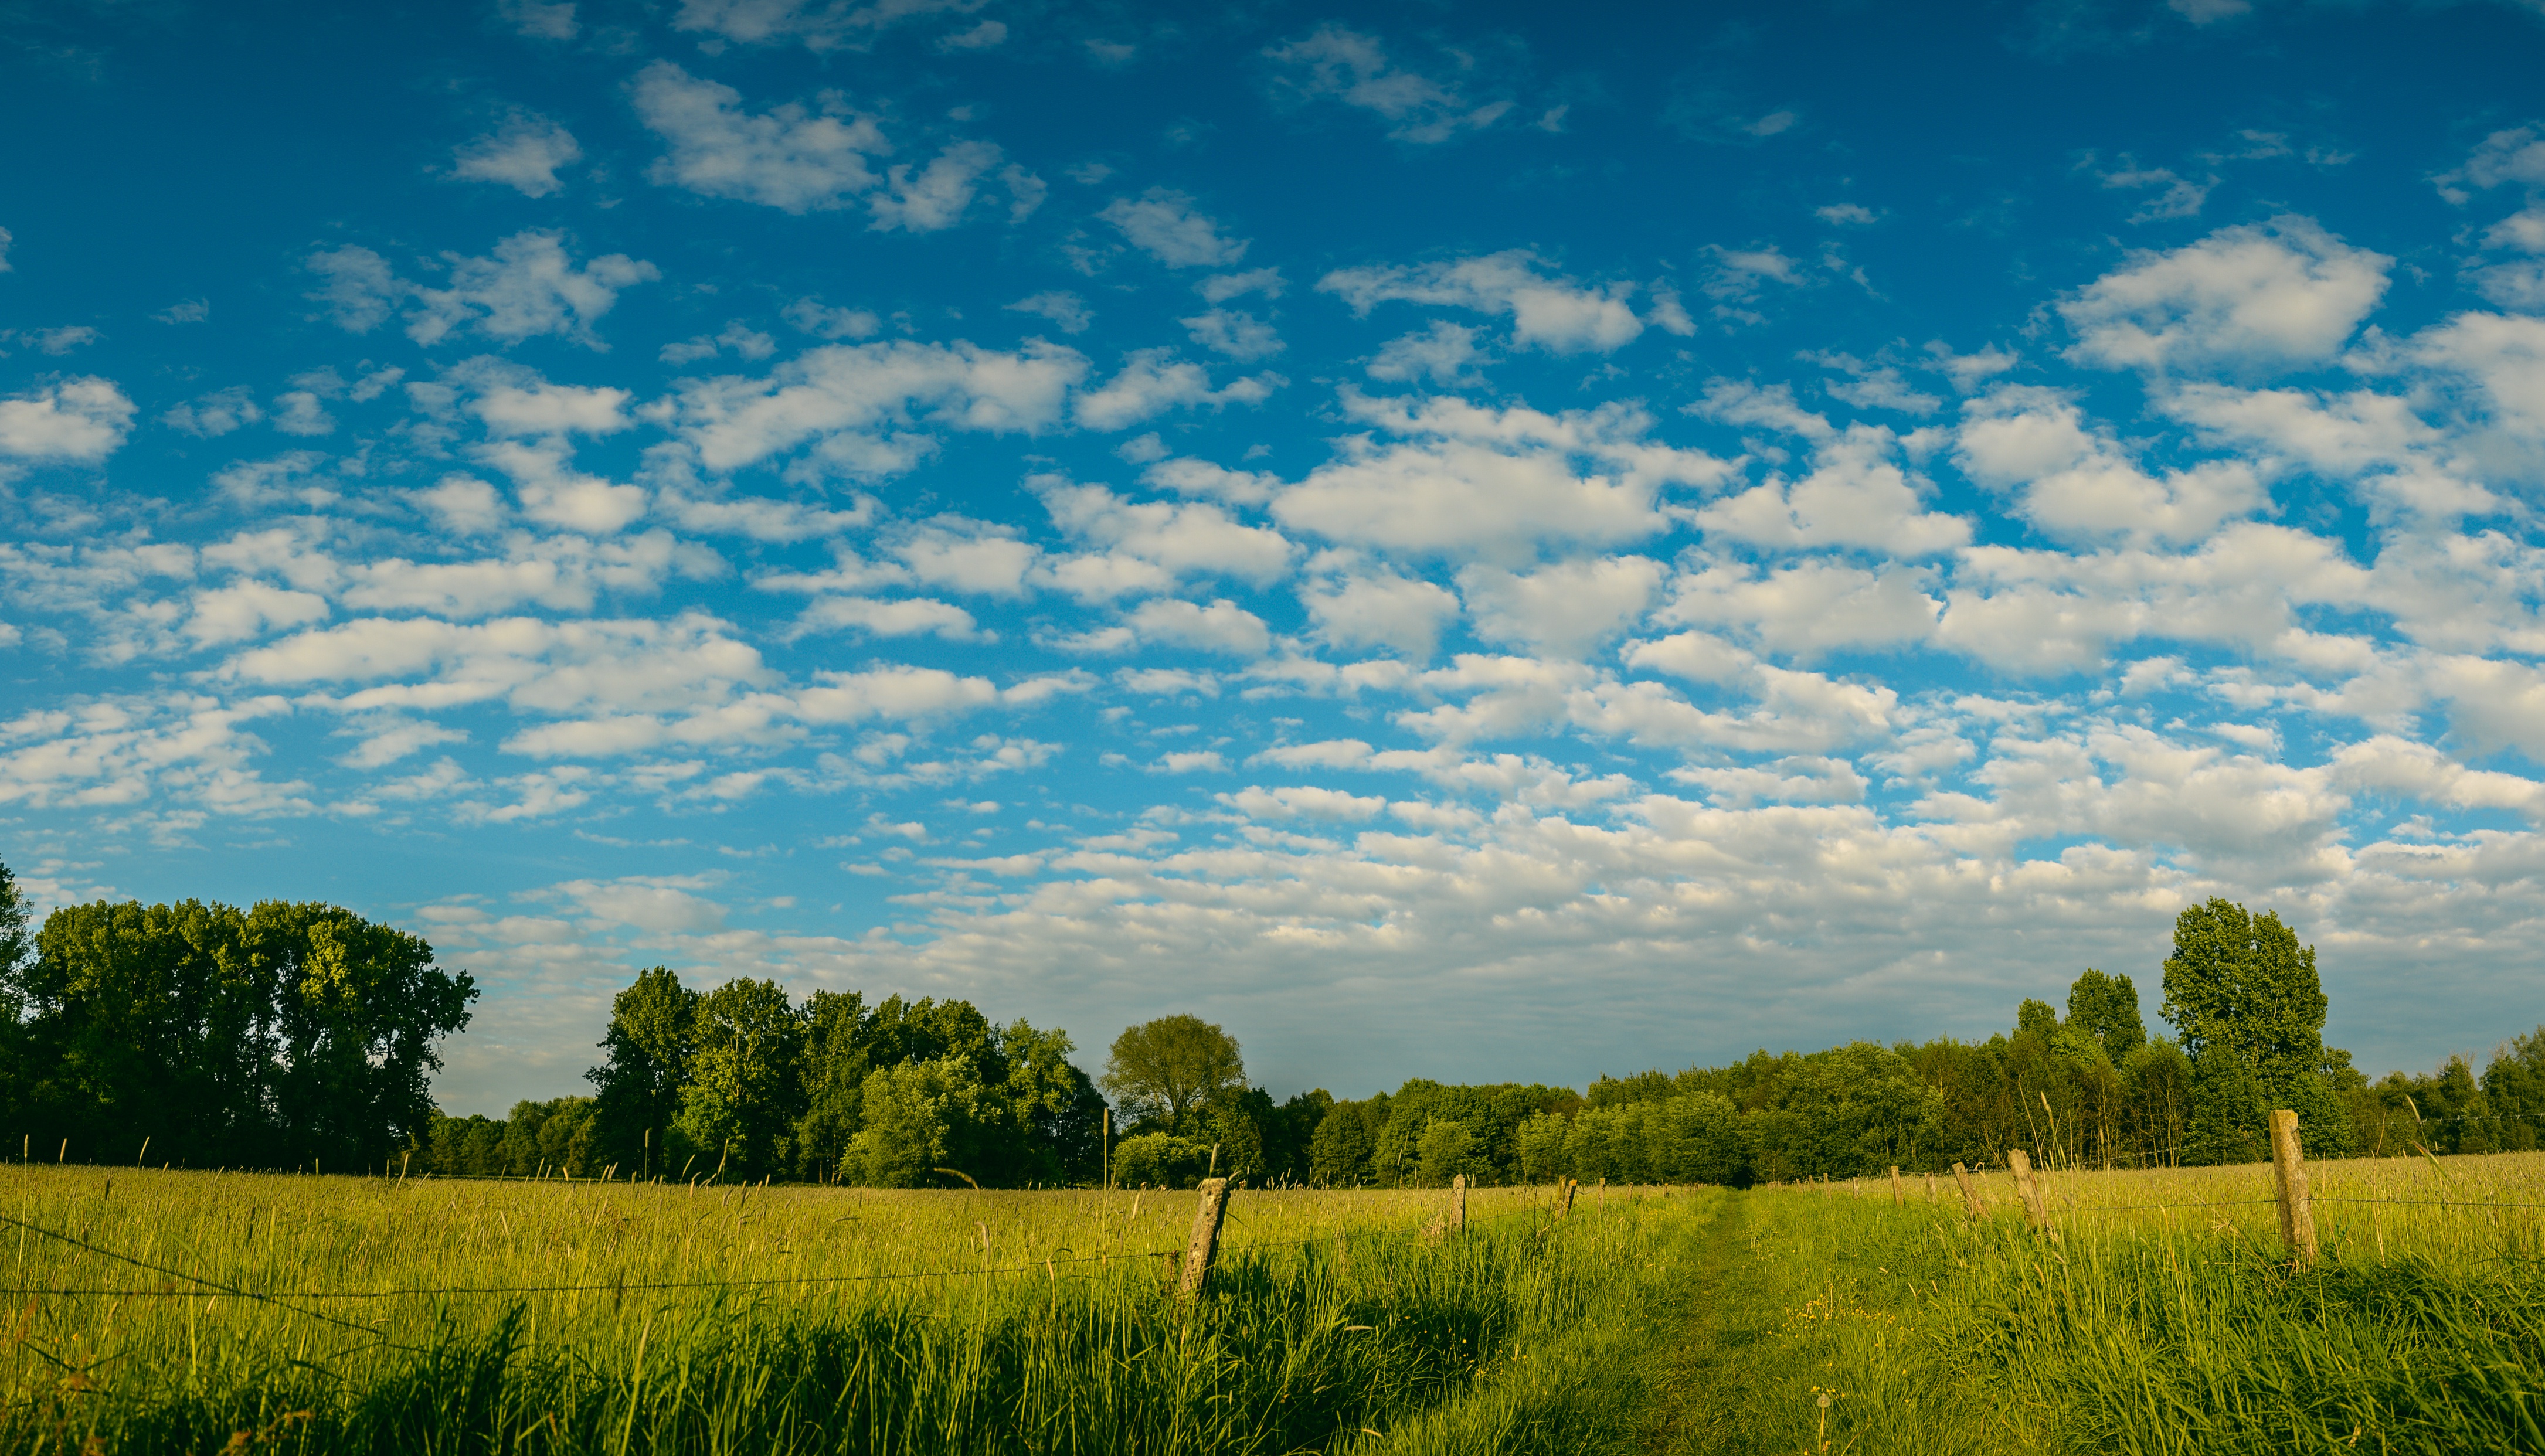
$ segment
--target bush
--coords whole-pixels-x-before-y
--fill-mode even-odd
[[[1151,1133],[1127,1138],[1116,1147],[1114,1160],[1116,1184],[1126,1187],[1149,1185],[1174,1188],[1193,1188],[1205,1174],[1210,1163],[1210,1148],[1201,1142],[1165,1133]]]

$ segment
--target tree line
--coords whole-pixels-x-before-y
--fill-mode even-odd
[[[445,1116],[427,1092],[440,1041],[468,1023],[474,981],[440,969],[422,938],[324,904],[95,904],[57,909],[33,932],[14,881],[0,865],[0,1112],[13,1116],[26,1155],[230,1167],[404,1167],[455,1175],[791,1179],[885,1186],[1187,1185],[1211,1173],[1328,1187],[1596,1179],[1730,1183],[2002,1164],[2011,1147],[2079,1166],[2129,1168],[2261,1159],[2267,1109],[2294,1106],[2314,1157],[2533,1149],[2545,1127],[2545,1027],[2505,1044],[2479,1075],[2462,1056],[2430,1074],[2369,1081],[2321,1038],[2328,1009],[2313,954],[2279,919],[2218,898],[2183,910],[2163,972],[2163,1016],[2175,1034],[2150,1036],[2131,977],[2085,970],[2060,1008],[2026,999],[2010,1030],[1981,1041],[1873,1042],[1595,1081],[1586,1092],[1529,1084],[1451,1085],[1421,1079],[1360,1100],[1312,1090],[1278,1102],[1249,1080],[1237,1039],[1193,1015],[1170,1015],[1124,1029],[1091,1080],[1065,1031],[993,1021],[971,1003],[821,991],[798,1003],[777,982],[743,977],[703,991],[655,966],[616,996],[587,1094],[520,1102],[506,1118]]]

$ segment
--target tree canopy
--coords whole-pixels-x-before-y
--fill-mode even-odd
[[[427,1088],[442,1039],[466,1025],[477,989],[468,974],[442,972],[423,938],[321,903],[263,902],[248,910],[195,901],[151,906],[101,902],[56,910],[44,920],[27,956],[23,910],[12,883],[0,921],[0,999],[11,1007],[8,1094],[31,1143],[73,1145],[90,1157],[134,1158],[147,1139],[151,1160],[233,1167],[368,1166],[417,1145],[436,1115]]]
[[[1185,1131],[1191,1113],[1210,1101],[1245,1086],[1245,1072],[1239,1043],[1219,1026],[1190,1014],[1175,1014],[1127,1027],[1113,1042],[1102,1086],[1112,1094],[1131,1120],[1160,1119],[1171,1134]]]

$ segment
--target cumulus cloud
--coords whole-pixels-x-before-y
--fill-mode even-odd
[[[883,190],[869,201],[873,228],[883,231],[900,230],[916,233],[944,230],[959,222],[975,198],[981,178],[998,168],[1004,157],[1000,147],[986,142],[971,140],[948,144],[921,170],[901,163],[889,168]]]
[[[1101,431],[1120,430],[1145,421],[1171,409],[1195,406],[1214,408],[1229,404],[1259,405],[1286,381],[1280,375],[1269,373],[1240,378],[1215,391],[1210,386],[1207,371],[1200,365],[1177,360],[1171,350],[1134,351],[1112,378],[1078,395],[1072,410],[1075,421],[1084,427]]]
[[[1006,305],[1009,310],[1036,315],[1047,319],[1065,332],[1072,334],[1082,333],[1093,324],[1094,313],[1079,295],[1067,290],[1046,290]]]
[[[1480,639],[1528,648],[1540,656],[1579,659],[1600,643],[1628,631],[1641,619],[1665,573],[1662,564],[1644,556],[1622,556],[1563,561],[1524,575],[1476,564],[1462,569],[1457,579]]]
[[[2079,542],[2115,538],[2182,542],[2203,538],[2228,520],[2254,512],[2267,501],[2254,467],[2240,459],[2207,462],[2158,476],[2139,468],[2107,433],[2090,429],[2079,407],[2062,393],[2032,386],[2004,386],[1966,404],[1955,438],[1955,460],[1967,475],[1986,487],[2015,492],[2020,513],[2051,537]]]
[[[1240,261],[1250,245],[1247,240],[1224,237],[1217,222],[1196,209],[1193,198],[1167,189],[1150,188],[1137,199],[1117,198],[1098,215],[1115,227],[1128,242],[1172,269],[1228,267]]]
[[[949,346],[895,341],[814,349],[759,379],[731,376],[689,382],[679,393],[676,427],[711,471],[735,470],[815,441],[814,456],[826,466],[852,476],[885,476],[908,469],[936,447],[923,426],[1000,433],[1037,433],[1058,423],[1069,391],[1086,377],[1087,361],[1073,350],[1033,340],[1015,352],[990,351],[962,342]]]
[[[852,114],[835,94],[826,94],[816,112],[791,102],[758,115],[744,109],[740,92],[721,83],[696,78],[671,61],[655,61],[631,81],[631,96],[640,120],[672,147],[650,170],[652,181],[702,195],[755,202],[794,213],[841,208],[879,183],[866,159],[890,149],[873,119]]]
[[[1436,651],[1440,632],[1463,611],[1458,597],[1439,585],[1379,567],[1351,552],[1329,552],[1313,564],[1313,575],[1298,593],[1319,639],[1344,650],[1382,647],[1416,663],[1428,661]]]
[[[160,417],[160,421],[171,428],[203,438],[215,438],[259,422],[264,417],[250,391],[241,385],[205,394],[172,407]]]
[[[862,5],[850,0],[684,0],[672,23],[679,31],[705,32],[727,40],[748,44],[799,43],[815,53],[837,49],[863,50],[893,27],[929,17],[969,14],[979,8],[982,0],[875,0]]]
[[[1301,40],[1270,47],[1263,53],[1275,67],[1274,93],[1297,104],[1329,100],[1373,114],[1387,124],[1389,137],[1419,144],[1437,144],[1465,131],[1487,128],[1510,112],[1514,103],[1504,98],[1477,103],[1454,84],[1392,63],[1380,39],[1336,25],[1327,25]]]
[[[1285,344],[1269,323],[1243,311],[1224,309],[1212,309],[1200,315],[1181,320],[1194,344],[1230,359],[1246,363],[1282,353]]]
[[[1408,403],[1346,397],[1350,414],[1374,432],[1342,440],[1338,457],[1279,493],[1270,509],[1285,526],[1339,542],[1429,555],[1526,561],[1543,548],[1609,546],[1641,538],[1665,528],[1657,498],[1665,484],[1712,486],[1728,477],[1729,463],[1698,451],[1673,448],[1644,440],[1652,422],[1638,411],[1616,407],[1553,416],[1521,407],[1500,412],[1449,398]]]
[[[1511,317],[1514,342],[1559,354],[1615,351],[1639,337],[1646,323],[1627,305],[1636,285],[1620,283],[1585,287],[1566,278],[1540,273],[1538,259],[1526,251],[1517,250],[1447,263],[1336,270],[1318,282],[1317,289],[1340,296],[1363,317],[1378,303],[1392,300],[1461,308]]]
[[[2333,357],[2385,292],[2393,258],[2346,245],[2309,218],[2285,215],[2267,224],[2226,227],[2191,245],[2165,253],[2135,255],[2127,267],[2096,280],[2056,305],[2078,341],[2067,353],[2076,362],[2107,367],[2161,370],[2214,366],[2262,368],[2320,363]]]
[[[460,332],[476,332],[509,344],[543,335],[561,336],[595,350],[606,348],[592,326],[614,306],[620,290],[660,277],[654,265],[613,253],[576,265],[557,231],[528,230],[499,241],[490,258],[444,253],[450,285],[436,288],[398,277],[384,259],[368,249],[350,246],[311,255],[306,266],[327,282],[312,297],[327,304],[333,322],[352,333],[366,333],[384,321],[398,304],[413,300],[406,333],[419,344],[433,346]]]
[[[114,381],[94,376],[78,376],[58,380],[27,392],[0,399],[0,455],[31,462],[97,463],[116,451],[124,442],[136,407]]]
[[[584,153],[575,138],[559,122],[531,113],[515,113],[499,129],[454,148],[452,176],[460,180],[489,182],[513,187],[527,197],[547,197],[562,189],[556,172],[579,161]]]

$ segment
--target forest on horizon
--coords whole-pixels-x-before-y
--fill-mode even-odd
[[[205,1167],[389,1169],[449,1175],[781,1179],[877,1185],[1189,1184],[1208,1172],[1321,1187],[1589,1180],[1745,1183],[2001,1164],[2011,1147],[2078,1167],[2157,1167],[2256,1161],[2268,1108],[2295,1107],[2313,1157],[2532,1149],[2545,1122],[2545,1026],[2505,1042],[2480,1073],[2461,1055],[2429,1073],[2369,1079],[2321,1038],[2328,1008],[2313,954],[2278,918],[2216,899],[2183,910],[2165,965],[2162,1013],[2174,1034],[2150,1035],[2131,977],[2084,970],[2061,1007],[2025,999],[2009,1030],[1975,1043],[1944,1037],[1754,1055],[1726,1066],[1601,1077],[1585,1089],[1416,1080],[1362,1099],[1310,1091],[1278,1102],[1248,1079],[1237,1039],[1193,1015],[1168,1015],[1124,1030],[1091,1079],[1065,1031],[993,1020],[970,1003],[819,991],[799,1004],[777,982],[742,978],[702,991],[656,966],[617,995],[587,1094],[519,1102],[505,1118],[446,1116],[428,1093],[437,1041],[467,1024],[474,983],[437,968],[422,938],[323,905],[85,905],[56,910],[36,930],[0,866],[0,1111],[22,1130],[21,1156]]]

